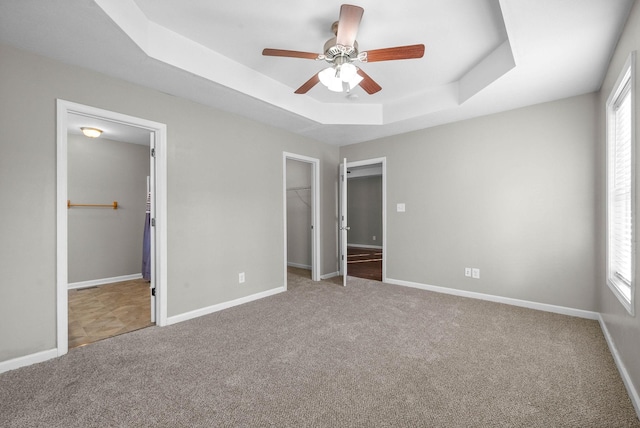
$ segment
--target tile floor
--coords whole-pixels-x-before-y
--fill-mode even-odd
[[[149,282],[140,279],[75,290],[69,290],[68,298],[69,322],[68,327],[69,341],[68,345],[70,349],[76,347],[85,345],[93,342],[153,325],[150,321],[150,309]]]

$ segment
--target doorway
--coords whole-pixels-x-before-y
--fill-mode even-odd
[[[285,287],[289,288],[289,278],[309,278],[315,281],[320,281],[320,270],[319,181],[319,159],[284,152],[283,159],[284,241],[284,269]]]
[[[386,260],[387,256],[386,223],[386,158],[380,158],[350,162],[345,158],[340,168],[340,197],[339,222],[340,252],[339,256],[340,264],[340,273],[343,279],[343,285],[347,286],[347,276],[354,276],[386,282]]]
[[[93,296],[113,295],[117,286],[125,286],[128,291],[137,290],[138,294],[129,298],[145,299],[148,303],[148,322],[166,326],[166,226],[166,125],[62,100],[58,100],[57,107],[57,319],[57,355],[64,355],[69,350],[69,290],[100,291]],[[128,215],[140,215],[140,206],[144,207],[138,223],[144,228],[146,203],[122,190],[108,198],[109,186],[101,184],[102,177],[95,165],[85,165],[69,156],[76,156],[78,152],[69,150],[77,145],[81,157],[90,145],[68,130],[77,127],[79,122],[104,128],[111,141],[103,141],[101,145],[96,145],[101,151],[114,149],[105,143],[117,144],[123,134],[129,134],[129,138],[141,138],[143,146],[135,149],[142,160],[146,159],[147,168],[134,174],[149,178],[148,193],[143,181],[139,192],[143,197],[148,195],[149,225],[148,229],[149,267],[146,278],[141,279],[143,268],[127,268],[141,273],[130,275],[115,274],[110,276],[104,272],[120,272],[106,265],[115,262],[99,254],[110,245],[121,245],[120,252],[125,252],[123,247],[132,245],[124,242],[108,243],[91,234],[91,241],[82,241],[83,230],[112,234],[123,233],[119,229],[125,227],[121,220]],[[99,256],[77,269],[69,267],[80,257],[85,263],[88,259],[81,254],[94,245]],[[82,180],[97,182],[95,186],[85,186],[79,191],[73,180],[82,169],[88,170]],[[130,173],[131,165],[120,165],[116,162],[111,168],[122,168],[121,174],[115,174],[119,179]],[[100,161],[114,161],[109,153],[99,153]],[[120,330],[112,323],[107,329]],[[71,201],[70,194],[80,199]],[[135,247],[142,249],[143,244],[141,240],[139,244]],[[120,144],[135,146],[129,142]]]
[[[353,167],[347,168],[347,176],[349,188],[347,202],[350,229],[348,234],[347,249],[347,260],[349,275],[356,277],[378,281],[382,281],[383,247],[383,227],[382,214],[383,210],[382,195],[382,163]]]
[[[150,191],[151,171],[150,153],[151,131],[87,116],[69,114],[67,142],[68,242],[68,347],[73,348],[153,325],[149,289],[154,287],[150,276],[150,250],[149,217],[152,195]],[[83,135],[82,129],[102,130],[101,136],[93,137]]]

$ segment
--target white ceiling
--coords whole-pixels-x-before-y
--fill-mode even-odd
[[[293,94],[294,90],[327,65],[321,61],[261,56],[264,47],[321,53],[324,42],[333,36],[329,26],[338,18],[341,1],[280,0],[276,1],[246,0],[239,2],[213,2],[209,0],[59,0],[54,2],[8,0],[0,2],[0,42],[232,112],[335,145],[349,144],[599,90],[611,54],[634,0],[397,0],[383,3],[370,0],[353,1],[365,10],[357,38],[360,51],[420,43],[427,47],[422,59],[370,63],[359,65],[384,89],[373,96],[356,87],[351,98],[331,92],[319,84],[304,95]]]

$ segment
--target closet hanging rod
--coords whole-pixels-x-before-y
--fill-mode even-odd
[[[72,204],[70,200],[68,200],[67,206],[68,208],[75,207],[98,207],[113,208],[114,210],[118,208],[118,204],[116,200],[111,204]]]
[[[311,187],[295,187],[293,188],[288,188],[285,190],[289,191],[306,190],[311,190]]]

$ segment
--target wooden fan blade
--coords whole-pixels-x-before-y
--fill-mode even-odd
[[[367,62],[371,62],[397,60],[419,58],[423,57],[425,49],[424,44],[413,45],[396,47],[367,51]]]
[[[299,88],[295,91],[295,94],[304,94],[306,93],[318,83],[319,83],[319,73],[317,73],[306,82]]]
[[[349,46],[353,46],[355,41],[361,19],[364,12],[364,9],[358,6],[343,4],[340,11],[340,16],[338,25],[337,38],[336,42],[338,45]]]
[[[362,69],[358,68],[357,74],[360,75],[363,79],[359,84],[362,89],[366,91],[370,95],[378,92],[382,89],[380,85],[373,80],[369,75],[365,73]]]
[[[267,48],[263,50],[262,55],[267,56],[290,57],[294,58],[313,59],[318,59],[318,54],[306,52],[295,51],[278,49],[273,49]]]

